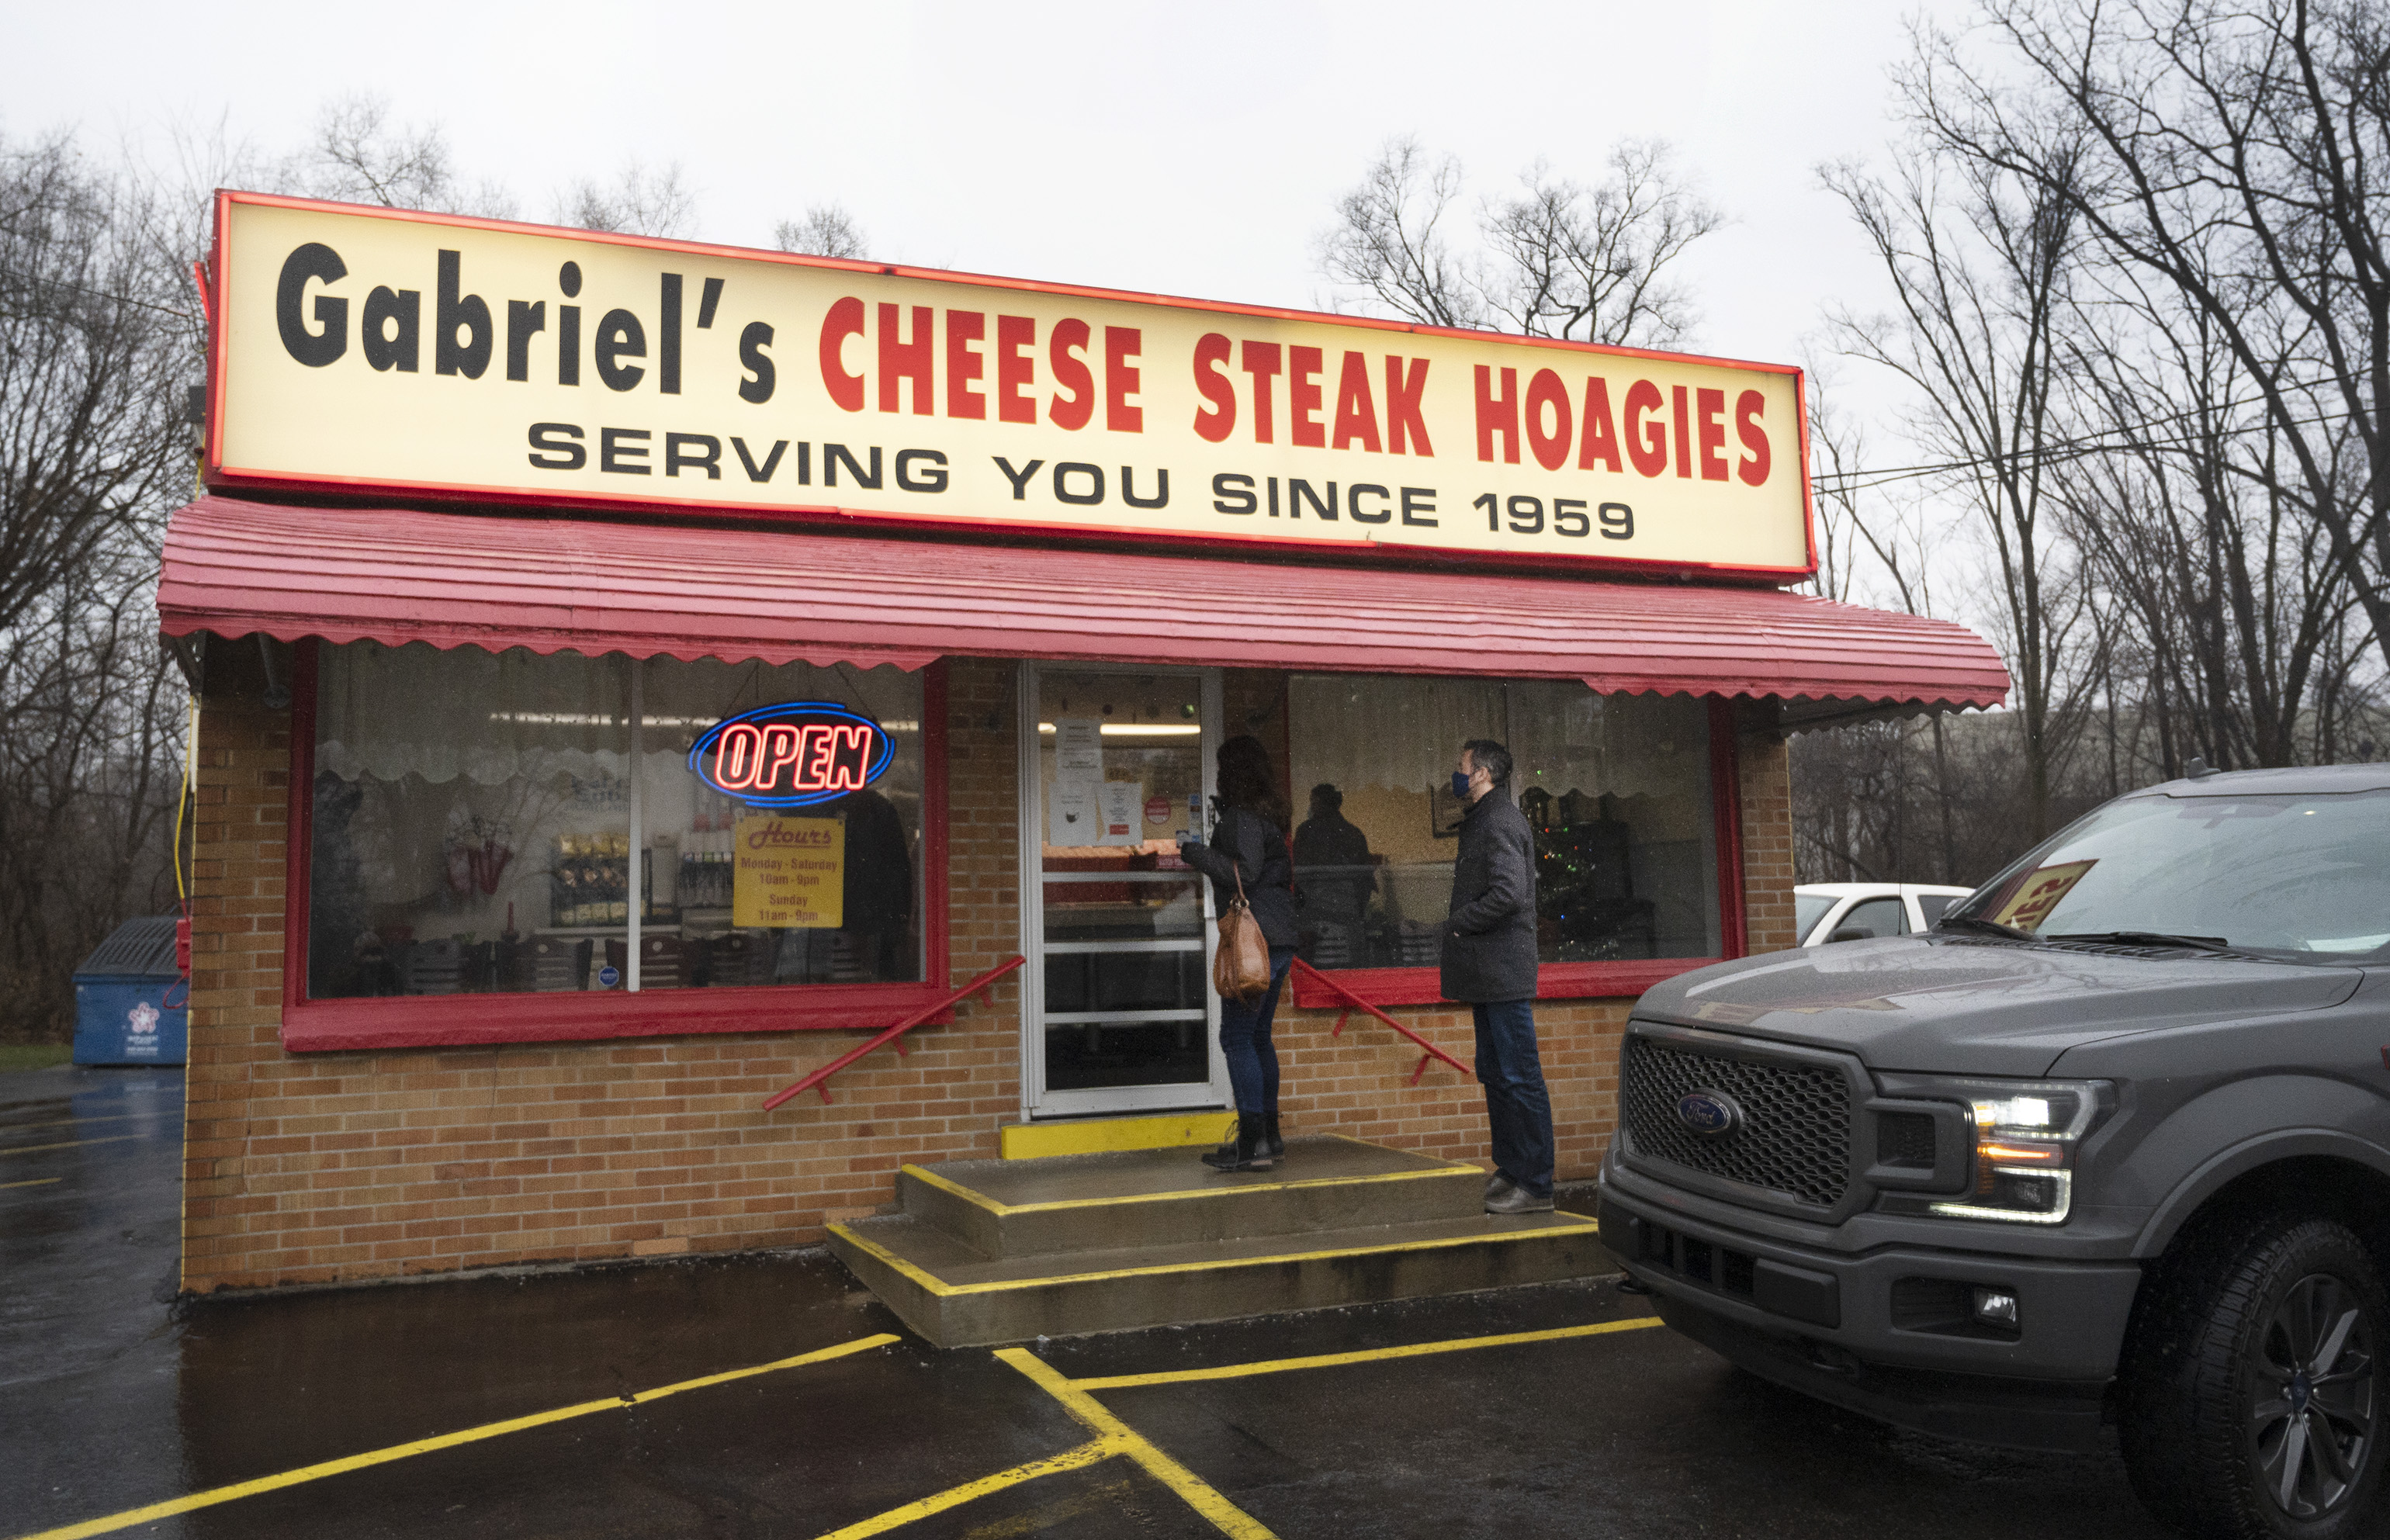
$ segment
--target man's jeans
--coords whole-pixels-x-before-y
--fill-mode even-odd
[[[1536,1198],[1548,1198],[1552,1191],[1555,1153],[1549,1102],[1538,1059],[1531,999],[1473,1004],[1472,1010],[1476,1033],[1476,1073],[1485,1092],[1496,1171]]]

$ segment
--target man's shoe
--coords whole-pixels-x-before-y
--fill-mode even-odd
[[[1516,1189],[1517,1184],[1504,1174],[1497,1171],[1487,1181],[1484,1194],[1484,1200],[1489,1202]]]
[[[1485,1213],[1507,1215],[1553,1212],[1554,1201],[1549,1196],[1536,1197],[1522,1187],[1515,1187],[1498,1197],[1489,1198],[1484,1204]]]

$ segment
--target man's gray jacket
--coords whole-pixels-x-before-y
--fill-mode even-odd
[[[1495,788],[1471,806],[1459,829],[1451,903],[1442,948],[1441,992],[1447,999],[1473,1003],[1535,998],[1537,980],[1536,908],[1533,835],[1525,817],[1510,801],[1504,789]]]

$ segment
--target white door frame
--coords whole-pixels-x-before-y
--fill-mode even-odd
[[[1202,1032],[1210,1074],[1208,1082],[1053,1091],[1046,1089],[1045,994],[1042,850],[1047,820],[1042,789],[1038,699],[1039,664],[1023,659],[1018,672],[1019,821],[1021,936],[1027,965],[1022,971],[1022,1091],[1023,1118],[1048,1118],[1187,1109],[1210,1110],[1234,1104],[1218,1040],[1218,999],[1207,985],[1216,941],[1211,883],[1198,877],[1205,924],[1201,927],[1205,1011]],[[1195,677],[1200,681],[1201,786],[1207,809],[1214,790],[1214,756],[1222,733],[1222,684],[1217,668],[1115,663],[1057,664],[1055,672]]]

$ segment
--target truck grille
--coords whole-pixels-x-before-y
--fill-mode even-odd
[[[1830,1065],[1774,1065],[1688,1051],[1633,1035],[1627,1045],[1622,1101],[1625,1124],[1637,1153],[1716,1177],[1786,1195],[1821,1209],[1840,1202],[1850,1180],[1852,1113],[1848,1084],[1840,1071]],[[1722,1093],[1741,1109],[1742,1125],[1722,1136],[1705,1139],[1688,1129],[1676,1113],[1679,1099],[1696,1089]]]

